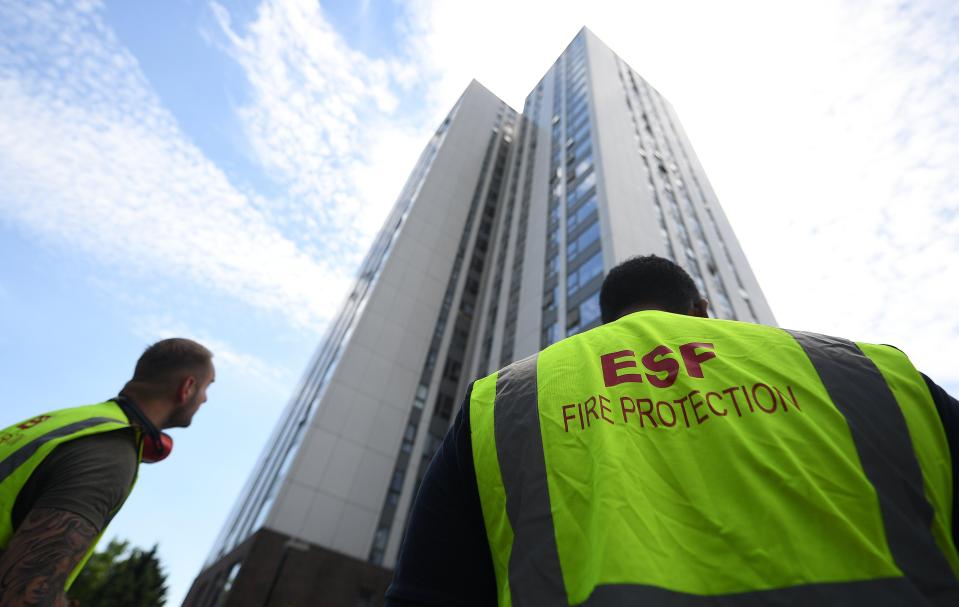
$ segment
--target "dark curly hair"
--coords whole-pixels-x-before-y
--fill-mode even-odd
[[[617,319],[626,311],[643,307],[681,314],[687,314],[701,299],[700,293],[688,273],[680,266],[665,258],[650,255],[630,258],[610,270],[602,285],[599,299],[602,322],[607,323]]]

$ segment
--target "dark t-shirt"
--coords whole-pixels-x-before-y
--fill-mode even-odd
[[[439,606],[455,605],[472,606],[497,604],[494,570],[483,519],[473,464],[469,417],[470,385],[463,404],[451,428],[430,464],[415,500],[391,585],[386,594],[386,607]],[[959,407],[959,403],[923,374],[943,424],[953,463],[953,538],[959,544],[959,484]]]
[[[18,495],[12,513],[13,528],[17,529],[32,509],[43,508],[63,510],[82,516],[100,532],[104,529],[124,500],[135,477],[137,466],[137,456],[134,430],[128,428],[78,438],[59,445],[39,465]]]

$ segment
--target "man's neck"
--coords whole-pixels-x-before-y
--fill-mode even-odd
[[[133,391],[128,390],[124,390],[122,394],[132,401],[134,407],[158,430],[163,430],[167,421],[167,417],[168,407],[156,399],[142,396]],[[135,419],[130,421],[136,423],[139,421]]]

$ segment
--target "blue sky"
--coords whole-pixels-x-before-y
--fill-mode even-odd
[[[587,25],[673,102],[781,325],[897,345],[951,392],[959,394],[959,369],[946,354],[959,337],[959,194],[959,9],[952,3],[809,2],[792,8],[764,2],[719,3],[507,2],[245,0],[236,2],[63,2],[0,0],[0,381],[6,387],[0,427],[51,408],[96,402],[116,393],[147,343],[178,334],[202,340],[216,352],[218,380],[190,430],[175,431],[176,453],[161,465],[143,467],[140,483],[109,532],[147,547],[157,541],[171,580],[171,605],[181,601],[351,279],[353,271],[429,136],[472,77],[516,107],[582,25]]]

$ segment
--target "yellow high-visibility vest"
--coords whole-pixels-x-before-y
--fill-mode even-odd
[[[43,414],[19,423],[0,431],[0,550],[6,549],[14,533],[12,515],[17,496],[41,462],[60,444],[85,436],[127,428],[131,426],[125,414],[113,400],[97,404],[64,409]],[[73,570],[67,580],[65,590],[69,588],[92,554],[104,530],[98,535],[81,561]],[[141,447],[138,451],[138,465],[142,454]]]
[[[752,324],[644,311],[564,340],[474,383],[470,400],[470,424],[475,471],[501,605],[763,605],[767,604],[864,605],[959,605],[959,558],[952,537],[952,465],[945,433],[926,384],[904,354],[893,348]]]

